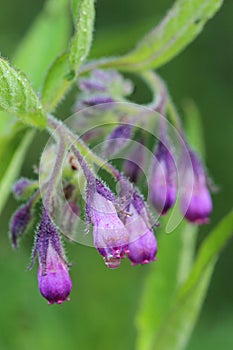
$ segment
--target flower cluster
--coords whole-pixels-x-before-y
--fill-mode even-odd
[[[207,183],[207,176],[201,161],[196,152],[187,147],[188,156],[181,160],[180,168],[178,169],[180,172],[180,205],[183,216],[189,221],[195,224],[201,224],[208,223],[210,215],[212,211],[212,202]],[[155,155],[157,161],[155,166],[153,166],[150,177],[150,198],[151,202],[157,211],[162,215],[166,214],[170,208],[172,208],[176,201],[178,194],[177,182],[178,178],[176,166],[170,150],[165,147],[161,142],[159,142]]]
[[[99,252],[104,258],[106,265],[111,268],[115,268],[119,266],[121,259],[128,256],[134,265],[139,264],[146,264],[155,259],[157,248],[156,240],[148,218],[149,216],[148,210],[144,201],[135,191],[130,198],[126,207],[118,210],[116,208],[116,199],[113,193],[102,183],[96,179],[96,187],[88,189],[87,211],[89,220],[94,226],[93,231],[94,243]]]
[[[130,81],[123,78],[117,71],[113,70],[106,70],[108,71],[100,70],[94,70],[88,78],[84,78],[79,80],[79,87],[82,93],[80,95],[78,101],[75,106],[74,111],[76,112],[81,110],[84,108],[99,105],[109,104],[109,107],[111,107],[111,103],[116,102],[122,101],[126,95],[131,94],[133,87]]]
[[[133,265],[144,265],[156,260],[157,250],[157,243],[154,232],[155,222],[146,202],[134,183],[139,184],[140,175],[148,162],[150,171],[148,191],[150,203],[159,216],[166,215],[178,200],[183,215],[189,222],[197,224],[207,223],[212,210],[212,202],[208,186],[208,181],[205,169],[197,153],[189,146],[181,129],[180,136],[185,146],[186,158],[173,147],[164,123],[165,118],[160,119],[159,139],[156,145],[152,145],[150,150],[151,160],[145,154],[145,144],[144,133],[139,130],[135,131],[140,124],[140,113],[138,117],[139,124],[123,123],[121,119],[118,126],[104,135],[105,145],[102,149],[104,157],[114,155],[128,145],[129,141],[135,137],[138,141],[130,149],[122,167],[125,173],[121,173],[111,164],[89,150],[84,141],[80,141],[71,131],[53,118],[49,120],[51,129],[56,130],[56,137],[62,154],[55,152],[56,145],[52,144],[45,153],[44,162],[40,168],[43,185],[38,189],[38,182],[22,178],[14,185],[13,190],[17,199],[25,202],[13,215],[10,226],[10,237],[13,245],[16,249],[20,237],[26,232],[33,222],[35,209],[42,192],[43,202],[43,208],[40,223],[37,230],[32,258],[32,266],[37,256],[39,265],[38,274],[39,289],[43,297],[47,299],[50,304],[60,304],[69,299],[72,284],[69,274],[69,265],[66,259],[59,231],[65,227],[72,231],[76,230],[77,217],[85,216],[85,224],[93,229],[93,244],[103,258],[107,268],[114,269],[118,267],[123,259],[128,258]],[[93,72],[89,78],[81,79],[78,84],[82,92],[79,100],[76,105],[76,109],[107,102],[113,102],[121,100],[131,91],[132,85],[118,73],[114,71],[98,71]],[[119,186],[119,193],[104,183],[96,173],[93,165],[104,164],[105,169],[113,176],[115,184]],[[56,202],[57,172],[63,165],[62,182],[65,203]],[[166,95],[164,90],[163,95],[155,110],[166,110]],[[81,192],[78,188],[79,179],[84,187],[84,201],[81,200]],[[61,218],[59,228],[55,225],[55,215],[58,211]],[[64,155],[64,148],[71,143],[66,159]],[[145,125],[145,115],[142,115],[142,125]],[[84,154],[90,157],[87,162]],[[89,159],[94,163],[89,164]]]

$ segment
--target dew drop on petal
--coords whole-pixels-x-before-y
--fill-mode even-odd
[[[107,267],[111,269],[115,269],[118,268],[121,262],[121,259],[120,258],[110,257],[105,257],[104,260]]]

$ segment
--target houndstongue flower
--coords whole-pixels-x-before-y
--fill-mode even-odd
[[[207,184],[207,179],[205,171],[201,161],[198,156],[193,150],[189,149],[189,153],[191,162],[191,166],[183,163],[183,168],[182,179],[183,179],[181,191],[181,210],[183,214],[187,220],[193,223],[199,224],[203,224],[208,223],[210,215],[212,211],[212,201],[210,193]]]
[[[36,255],[38,255],[39,265],[38,275],[39,289],[43,297],[47,299],[49,304],[55,303],[60,304],[69,299],[69,295],[72,288],[72,283],[68,272],[69,268],[64,253],[59,234],[56,227],[55,227],[45,209],[43,210],[42,219],[38,231],[35,245],[33,253],[33,262]]]
[[[150,198],[151,202],[157,211],[163,215],[174,205],[176,198],[177,189],[176,176],[176,169],[174,161],[172,157],[171,153],[160,140],[155,155],[157,162],[152,166],[150,178]]]
[[[120,264],[122,258],[124,258],[128,250],[128,233],[123,223],[118,216],[116,208],[114,204],[115,200],[114,194],[97,179],[95,186],[89,186],[87,197],[87,218],[93,225],[93,230],[94,244],[98,251],[104,258],[106,265],[110,268],[117,268]]]
[[[127,210],[128,214],[125,218],[125,225],[129,233],[128,256],[134,265],[141,264],[147,264],[152,261],[156,260],[157,247],[157,243],[154,235],[152,227],[149,213],[145,203],[141,196],[135,191],[133,192],[132,199]]]

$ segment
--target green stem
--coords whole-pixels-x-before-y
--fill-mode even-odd
[[[181,120],[175,106],[170,96],[168,96],[167,109],[169,116],[170,119],[172,123],[181,134],[183,135],[183,131],[182,124]]]
[[[91,151],[91,149],[83,142],[81,138],[76,135],[67,127],[51,115],[48,115],[48,124],[49,130],[54,132],[55,131],[64,138],[66,134],[69,138],[69,142],[66,138],[66,142],[67,146],[70,146],[70,142],[75,143],[76,146],[83,157],[86,157],[87,161],[90,162],[94,163],[99,166],[106,171],[111,174],[114,178],[118,179],[120,174],[118,170]]]

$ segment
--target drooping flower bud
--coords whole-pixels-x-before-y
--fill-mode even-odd
[[[131,138],[133,133],[133,129],[132,125],[128,124],[124,124],[117,126],[110,134],[104,144],[103,151],[103,153],[105,157],[112,156],[117,153],[125,147],[127,146],[127,145],[131,140]]]
[[[30,223],[32,218],[31,211],[31,203],[27,203],[27,204],[22,206],[16,211],[12,217],[10,225],[10,237],[13,247],[16,248],[18,247],[18,240],[26,231]]]
[[[207,180],[205,171],[201,161],[198,156],[194,151],[190,149],[189,152],[191,163],[191,167],[183,164],[183,172],[182,176],[183,180],[181,191],[181,210],[186,219],[191,222],[197,224],[203,224],[208,223],[209,219],[212,209],[212,201],[209,190],[207,184]]]
[[[15,183],[12,190],[13,190],[13,193],[17,199],[28,199],[33,193],[38,186],[37,182],[29,179],[27,178],[21,178]]]
[[[164,145],[162,142],[159,142],[155,156],[157,161],[152,167],[150,178],[150,199],[152,204],[158,212],[162,214],[166,214],[169,209],[174,205],[176,198],[177,189],[176,176],[176,169],[174,161],[170,152]]]
[[[106,91],[106,87],[104,83],[102,81],[95,79],[92,77],[93,78],[85,79],[80,79],[79,82],[79,87],[82,91],[93,92],[104,92]]]
[[[122,101],[124,96],[129,95],[132,91],[132,85],[130,81],[123,78],[117,71],[113,70],[94,70],[88,78],[84,78],[79,80],[79,86],[81,93],[75,107],[75,112],[79,111],[84,108],[90,106],[102,105],[101,108],[105,109],[106,108],[108,109],[111,108],[111,102],[117,102]],[[106,103],[106,107],[103,105]]]
[[[115,102],[113,98],[111,97],[106,96],[102,95],[95,95],[97,96],[88,97],[85,99],[83,99],[82,104],[83,107],[90,107],[98,105],[109,104]]]
[[[135,191],[131,202],[128,209],[129,214],[126,218],[126,227],[129,233],[129,240],[128,251],[129,249],[128,258],[132,261],[133,265],[142,264],[147,264],[151,262],[156,260],[157,244],[149,218],[149,214],[144,201],[139,194]]]
[[[98,180],[96,180],[96,187],[89,189],[87,200],[87,215],[90,222],[94,225],[93,230],[94,244],[99,252],[104,258],[106,265],[110,268],[117,268],[120,264],[121,258],[123,258],[127,250],[128,240],[128,233],[124,225],[118,216],[114,203],[115,198],[113,193],[108,189]]]
[[[143,169],[145,165],[146,157],[145,150],[143,145],[143,141],[142,141],[136,145],[133,144],[133,148],[127,157],[127,158],[124,163],[123,171],[125,175],[129,178],[131,182],[137,183],[142,173],[142,169]]]
[[[33,261],[35,258],[36,254],[38,255],[39,265],[38,275],[39,289],[43,297],[47,299],[49,304],[55,303],[60,304],[69,299],[69,295],[72,288],[72,283],[68,272],[69,268],[65,258],[64,252],[57,229],[52,222],[45,209],[43,210],[42,219],[38,231],[35,245],[33,253]]]
[[[121,96],[126,96],[132,93],[133,88],[132,84],[129,80],[124,78],[120,73],[114,70],[109,69],[107,70],[96,70],[92,71],[92,72],[88,78],[80,79],[79,84],[80,89],[88,93],[96,93],[101,92],[105,93],[107,92],[110,96],[114,97]]]

